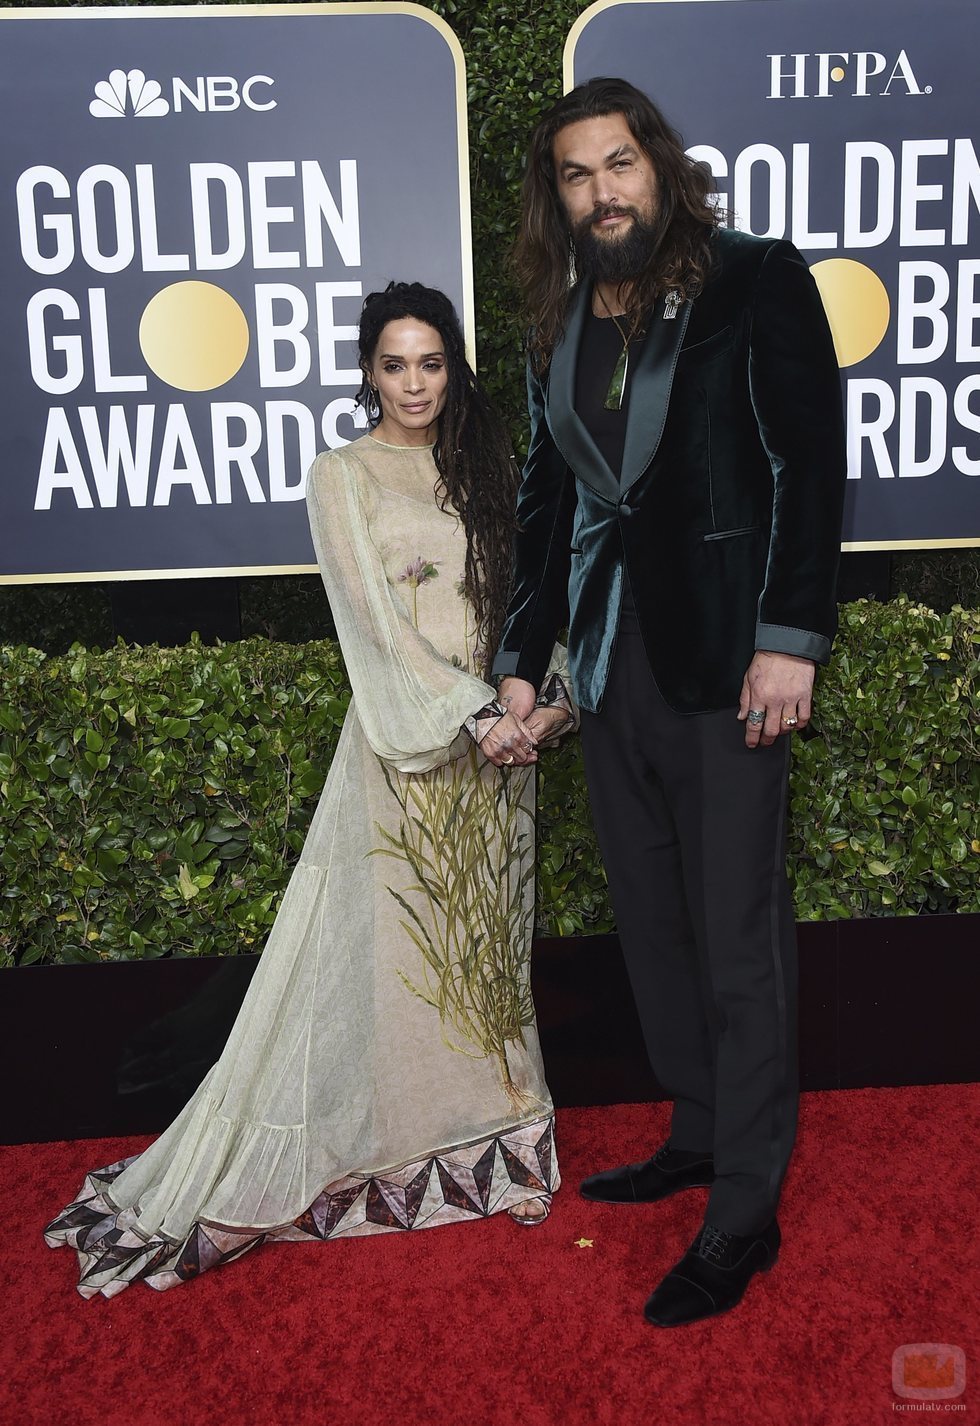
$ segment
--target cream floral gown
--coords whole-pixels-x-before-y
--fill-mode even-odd
[[[316,460],[307,493],[313,537],[354,696],[306,843],[225,1050],[178,1118],[142,1155],[89,1174],[79,1195],[45,1231],[48,1245],[70,1244],[79,1252],[82,1296],[113,1295],[138,1278],[162,1290],[270,1240],[306,1240],[414,1229],[486,1217],[558,1188],[552,1105],[543,1073],[529,984],[534,875],[534,783],[531,769],[497,769],[483,758],[461,725],[495,695],[477,674],[473,612],[461,591],[466,539],[457,515],[439,510],[431,449],[388,446],[368,436]]]

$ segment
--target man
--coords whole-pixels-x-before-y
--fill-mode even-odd
[[[704,1226],[646,1304],[647,1319],[662,1327],[695,1321],[735,1306],[755,1272],[773,1266],[781,1242],[775,1211],[797,1124],[795,927],[784,862],[790,733],[809,722],[815,663],[827,662],[836,625],[835,587],[845,472],[839,373],[819,295],[803,260],[792,244],[723,230],[709,196],[710,176],[690,159],[650,99],[622,80],[598,79],[574,89],[541,121],[532,135],[517,256],[531,318],[529,377],[531,440],[519,501],[514,593],[496,664],[500,702],[522,720],[531,710],[557,633],[568,613],[570,662],[593,812],[624,952],[655,1074],[674,1101],[669,1140],[647,1162],[594,1174],[580,1189],[592,1201],[653,1202],[690,1187],[710,1186]],[[517,732],[500,757],[526,762],[529,742]]]

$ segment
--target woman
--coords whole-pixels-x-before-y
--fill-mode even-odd
[[[369,434],[315,461],[307,483],[311,530],[354,694],[318,808],[251,985],[222,1056],[171,1127],[140,1156],[89,1175],[80,1195],[46,1230],[48,1245],[71,1244],[80,1254],[82,1296],[113,1295],[137,1278],[163,1290],[270,1239],[296,1240],[403,1230],[509,1212],[521,1223],[541,1221],[558,1184],[550,1100],[540,1058],[527,972],[533,916],[533,764],[541,742],[572,721],[567,695],[554,669],[526,725],[499,707],[485,678],[506,606],[516,478],[507,440],[466,361],[459,326],[448,298],[417,284],[394,284],[365,301],[359,340]]]

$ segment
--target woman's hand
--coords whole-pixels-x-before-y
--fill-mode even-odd
[[[512,712],[508,712],[485,734],[479,745],[488,760],[498,767],[529,764],[537,761],[536,740],[529,727]]]

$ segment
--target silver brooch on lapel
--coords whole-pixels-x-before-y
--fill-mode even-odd
[[[671,320],[675,318],[681,305],[682,300],[680,292],[675,289],[668,292],[665,301],[664,313],[663,314],[664,320]]]

